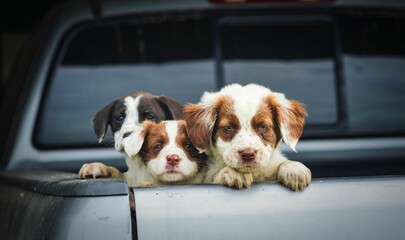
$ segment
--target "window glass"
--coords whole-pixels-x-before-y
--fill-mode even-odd
[[[351,134],[358,135],[404,135],[405,131],[405,37],[405,18],[395,17],[396,12],[392,10],[391,15],[377,14],[367,14],[363,11],[346,12],[340,19],[339,27],[344,55],[343,60],[343,69],[346,88],[348,119],[348,127]]]
[[[348,123],[351,131],[357,133],[397,133],[405,131],[405,58],[397,56],[370,56],[346,55],[344,60],[347,85],[348,111]]]
[[[199,19],[175,20],[148,19],[148,21],[136,21],[92,26],[88,26],[78,31],[67,45],[65,54],[61,56],[61,64],[57,65],[51,80],[37,131],[36,142],[39,146],[48,147],[96,145],[97,141],[91,125],[91,119],[97,111],[114,99],[138,91],[143,91],[158,95],[166,95],[182,103],[197,102],[204,91],[215,91],[213,52],[212,48],[211,31],[205,20]],[[105,145],[111,144],[112,137],[108,136]]]
[[[393,45],[381,40],[394,39],[398,36],[397,29],[390,28],[391,24],[385,25],[373,24],[384,31],[384,38],[381,33],[371,35],[359,26],[369,29],[366,20],[357,25],[355,20],[338,25],[340,39],[335,41],[335,27],[330,21],[282,20],[257,19],[252,21],[236,18],[230,21],[219,20],[218,28],[214,28],[212,19],[200,16],[167,16],[160,18],[154,17],[80,26],[71,32],[64,44],[49,79],[35,134],[35,145],[46,148],[99,146],[90,121],[97,111],[114,99],[140,90],[158,95],[166,95],[182,103],[198,102],[204,91],[216,91],[218,86],[233,83],[257,83],[304,103],[309,112],[304,137],[378,135],[400,134],[405,132],[405,59],[402,52],[395,53],[391,48],[397,49],[401,42]],[[105,139],[104,145],[112,145],[112,137],[110,133]],[[338,56],[342,61],[342,69],[336,69]],[[342,55],[337,54],[337,45],[341,43]]]
[[[333,29],[330,24],[322,22],[318,23],[292,22],[270,22],[263,21],[259,22],[233,22],[224,24],[220,26],[221,53],[223,60],[223,71],[225,84],[234,83],[246,84],[253,82],[266,86],[275,91],[284,93],[288,98],[299,100],[305,104],[309,113],[307,125],[332,125],[338,122],[336,83],[334,63],[335,59]]]

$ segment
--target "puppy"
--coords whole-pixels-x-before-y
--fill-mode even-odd
[[[99,163],[84,164],[79,173],[80,177],[85,178],[86,176],[101,177],[112,177],[125,179],[129,186],[144,186],[168,184],[190,184],[203,182],[205,174],[207,156],[199,152],[192,144],[188,136],[186,129],[186,123],[182,120],[177,121],[163,121],[157,124],[151,121],[147,121],[142,124],[142,129],[136,141],[130,142],[126,142],[125,150],[128,155],[126,162],[128,166],[128,172],[122,173],[116,169]]]
[[[159,122],[163,120],[167,120],[180,119],[181,117],[183,106],[175,101],[164,96],[157,96],[142,92],[136,92],[120,99],[116,99],[96,113],[92,121],[93,127],[99,141],[100,142],[103,140],[109,125],[114,136],[115,145],[115,149],[125,154],[126,142],[132,143],[136,141],[136,137],[138,136],[141,129],[140,125],[143,121],[148,120]],[[135,139],[131,139],[131,136],[135,136]]]
[[[186,122],[189,136],[195,147],[200,151],[208,153],[208,169],[205,182],[213,182],[239,188],[248,187],[254,182],[279,180],[291,190],[304,189],[311,181],[311,172],[306,166],[299,162],[289,160],[283,156],[279,149],[279,144],[282,139],[294,151],[298,140],[302,134],[306,112],[302,104],[296,101],[286,99],[284,94],[273,92],[267,88],[254,84],[244,86],[235,84],[224,87],[221,91],[213,93],[206,92],[202,97],[199,104],[190,104],[186,105],[183,116]]]
[[[115,145],[115,149],[123,154],[127,157],[133,153],[124,152],[126,148],[131,149],[133,143],[136,143],[142,128],[141,123],[146,120],[157,122],[164,120],[180,119],[183,106],[175,101],[164,96],[157,96],[142,92],[135,92],[131,94],[113,101],[98,111],[92,120],[92,124],[96,135],[101,143],[109,126],[114,136]],[[112,167],[108,167],[101,163],[83,164],[80,175],[83,179],[87,174],[94,177],[105,176],[117,178],[124,178],[121,172]]]

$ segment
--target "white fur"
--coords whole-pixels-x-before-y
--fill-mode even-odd
[[[221,139],[218,139],[215,146],[211,145],[208,153],[216,159],[220,159],[228,166],[235,168],[242,168],[244,163],[239,156],[239,151],[249,148],[253,149],[257,151],[256,159],[257,167],[263,167],[267,165],[274,149],[268,146],[264,145],[260,138],[251,126],[251,119],[256,114],[258,109],[264,98],[273,93],[268,89],[256,84],[250,84],[244,87],[238,84],[233,84],[225,87],[220,91],[216,93],[208,93],[203,95],[202,100],[202,104],[214,104],[216,99],[220,96],[230,96],[234,103],[234,109],[235,113],[238,118],[241,127],[239,131],[230,142],[225,142]]]
[[[215,102],[219,96],[237,96],[241,101],[239,102],[244,102],[247,104],[252,101],[256,101],[251,98],[245,93],[254,91],[256,96],[264,96],[268,95],[272,93],[270,89],[264,87],[256,84],[249,84],[245,86],[242,86],[238,84],[230,84],[221,89],[219,92],[205,92],[202,97],[200,103],[204,104],[206,106],[210,106],[215,103]]]
[[[234,102],[234,109],[235,113],[238,118],[241,128],[231,142],[225,142],[220,139],[218,139],[216,147],[219,152],[223,153],[223,158],[227,165],[234,168],[240,168],[243,163],[240,159],[238,152],[248,148],[256,150],[257,152],[256,160],[259,166],[264,166],[269,160],[271,155],[272,149],[264,145],[254,130],[251,125],[251,120],[257,112],[259,106],[262,102],[264,97],[268,96],[271,92],[270,90],[261,86],[254,84],[250,84],[245,87],[236,84],[225,87],[223,90],[225,94],[229,94],[232,98]]]
[[[129,96],[124,99],[124,104],[126,107],[126,116],[124,121],[120,130],[116,131],[114,134],[115,146],[116,150],[123,152],[128,156],[131,157],[137,154],[142,146],[143,140],[140,136],[142,129],[139,119],[138,107],[141,97],[141,96],[134,98]],[[125,138],[123,138],[124,134],[130,132],[132,133]]]
[[[257,182],[268,181],[272,181],[277,180],[278,175],[278,169],[280,165],[289,160],[282,154],[278,148],[273,150],[265,163],[259,167],[255,168],[251,168],[247,171],[252,173],[254,181]],[[204,181],[208,183],[213,182],[215,178],[220,171],[222,169],[227,166],[227,165],[223,159],[222,153],[213,146],[212,146],[209,153],[208,170],[206,174],[206,177]]]
[[[244,185],[250,185],[249,180],[244,181],[246,173],[251,173],[253,177],[253,181],[269,181],[282,179],[283,183],[296,190],[296,185],[300,187],[309,184],[311,175],[309,170],[301,163],[291,161],[284,157],[277,147],[265,146],[251,125],[251,119],[256,114],[258,109],[264,98],[271,95],[275,97],[282,109],[290,109],[290,104],[283,94],[273,92],[269,89],[255,84],[250,84],[244,87],[238,84],[232,84],[215,93],[205,93],[202,98],[200,103],[205,107],[209,107],[215,104],[219,96],[230,96],[234,103],[234,110],[241,126],[239,131],[230,142],[226,142],[218,138],[215,144],[211,143],[207,153],[209,155],[208,170],[206,175],[205,182],[211,182],[222,181],[219,179],[226,179],[225,182],[217,182],[220,183],[239,187],[237,183],[231,183],[236,179],[242,179]],[[243,162],[238,152],[248,148],[256,150],[256,156],[254,166],[250,166],[249,163]],[[288,129],[284,124],[280,128],[283,139],[294,151],[298,139],[291,139]],[[304,174],[305,183],[297,184],[296,179],[290,180],[291,176],[295,177],[296,176],[290,173]],[[227,170],[225,177],[219,176],[228,166],[243,173],[238,176]],[[278,169],[288,163],[288,168],[279,174]]]
[[[176,138],[178,130],[177,121],[166,121],[166,127],[165,129],[169,138],[169,143],[161,150],[156,158],[151,160],[145,165],[141,158],[137,154],[132,158],[127,158],[126,160],[128,167],[128,171],[124,173],[127,181],[130,186],[138,185],[142,181],[146,181],[157,185],[168,182],[175,183],[198,183],[202,182],[203,177],[202,173],[198,173],[198,168],[197,163],[189,160],[183,149],[176,145]],[[167,173],[167,162],[166,157],[173,154],[177,155],[181,159],[178,165],[175,169],[178,173]]]

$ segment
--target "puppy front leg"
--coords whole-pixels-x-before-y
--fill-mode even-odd
[[[230,187],[234,187],[240,189],[244,186],[247,188],[251,188],[250,187],[253,182],[253,177],[251,173],[246,173],[240,172],[234,169],[227,166],[226,166],[215,176],[213,182],[217,184],[227,185]]]
[[[312,178],[310,169],[309,169],[303,164],[299,162],[295,161],[287,160],[279,166],[278,171],[278,178],[277,176],[278,181],[282,182],[285,186],[295,191],[299,189],[302,190],[306,188],[310,183]]]
[[[79,172],[79,177],[85,179],[83,178],[90,177],[96,178],[103,177],[110,178],[125,179],[124,174],[114,167],[108,166],[102,163],[97,162],[93,162],[95,163],[84,164],[81,168]]]

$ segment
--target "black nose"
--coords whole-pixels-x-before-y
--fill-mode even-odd
[[[242,160],[247,161],[253,161],[255,159],[256,155],[256,150],[249,148],[242,150],[239,151],[239,154]]]

